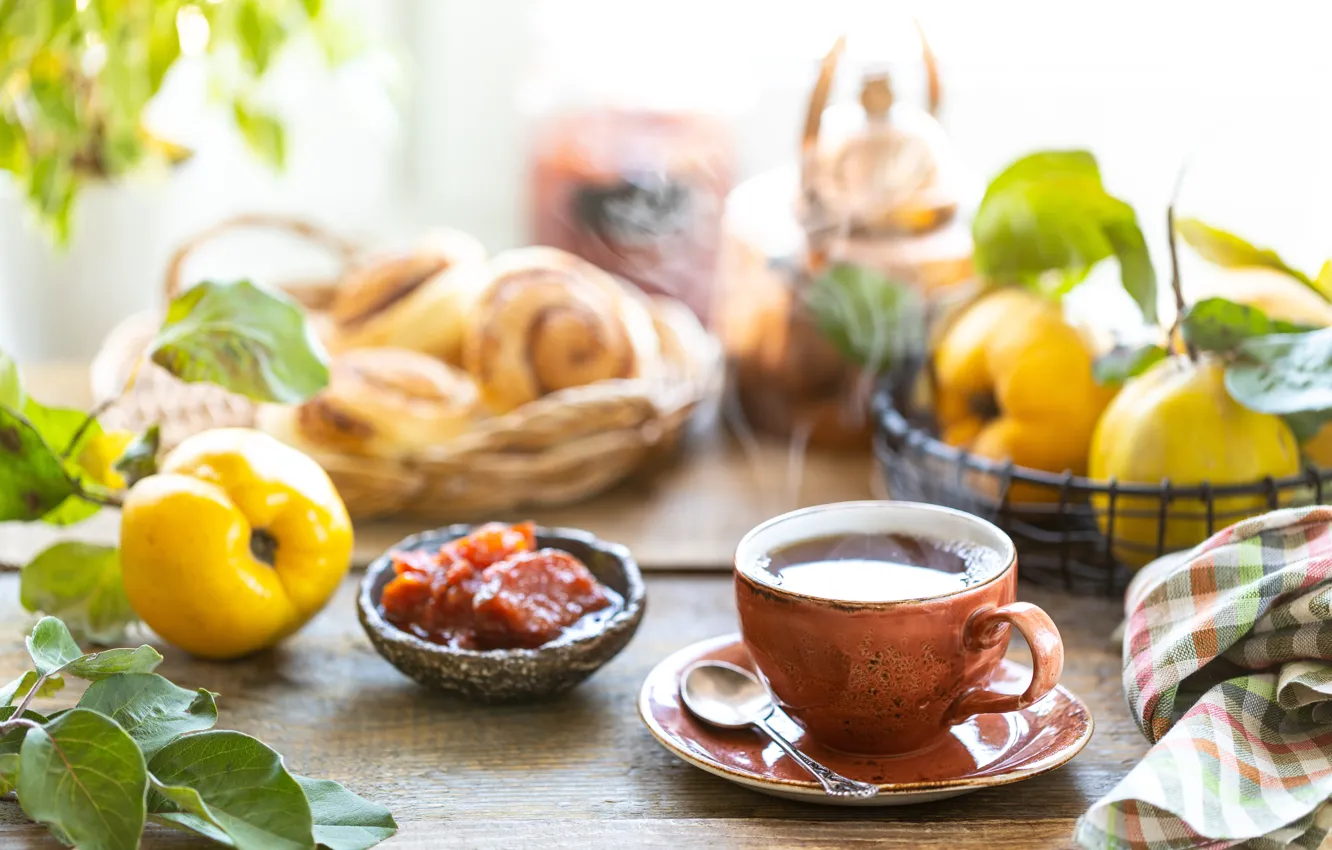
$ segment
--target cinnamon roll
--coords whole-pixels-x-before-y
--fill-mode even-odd
[[[693,380],[699,377],[700,363],[713,343],[704,327],[691,309],[682,302],[672,297],[658,295],[651,298],[649,309],[659,340],[664,367],[671,376]]]
[[[459,360],[462,322],[471,301],[485,283],[485,249],[476,238],[457,230],[439,229],[428,233],[411,253],[374,260],[351,272],[336,294],[330,310],[332,322],[328,343],[333,351],[385,346],[412,349],[455,363]]]
[[[347,352],[333,358],[328,386],[308,402],[295,407],[266,406],[259,411],[258,426],[285,441],[318,455],[319,450],[390,458],[406,457],[446,442],[468,429],[480,413],[477,388],[466,374],[420,352],[391,348],[367,348]]]
[[[536,247],[508,251],[491,260],[489,281],[475,303],[463,337],[463,365],[477,382],[483,401],[493,412],[506,412],[549,393],[602,380],[655,376],[661,369],[660,345],[645,298],[628,290],[612,276],[593,265],[559,249]]]

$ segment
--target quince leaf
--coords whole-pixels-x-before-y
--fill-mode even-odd
[[[0,737],[0,755],[19,754],[27,729],[20,726],[10,730]],[[45,717],[31,710],[24,710],[23,718],[39,723],[45,723],[54,718]],[[7,721],[13,717],[17,707],[10,706],[0,707],[0,722]]]
[[[70,408],[48,407],[28,396],[24,405],[24,414],[54,453],[58,453],[67,475],[80,485],[89,485],[87,489],[93,489],[97,483],[75,460],[89,443],[102,435],[103,431],[99,423],[94,419],[84,428],[89,416],[85,412]],[[43,516],[42,521],[56,525],[69,525],[88,518],[100,511],[100,506],[75,494],[68,497],[60,505]]]
[[[1276,334],[1245,339],[1239,343],[1232,361],[1226,366],[1225,383],[1227,390],[1236,401],[1258,412],[1287,416],[1302,414],[1303,425],[1310,427],[1332,417],[1332,327],[1301,333]]]
[[[308,325],[300,307],[284,295],[266,292],[247,281],[229,283],[203,282],[182,293],[170,303],[165,321],[149,348],[150,360],[186,382],[208,381],[255,400],[294,404],[304,401],[328,385],[327,357]]]
[[[811,282],[806,292],[806,304],[818,327],[842,355],[876,373],[881,371],[907,354],[924,348],[925,308],[923,300],[909,285],[894,281],[874,271],[858,265],[837,263]]]
[[[0,350],[0,405],[16,411],[23,409],[24,399],[24,392],[20,375],[16,362],[2,350]]]
[[[144,478],[157,473],[157,456],[160,450],[161,441],[160,426],[155,422],[132,441],[126,448],[121,456],[114,463],[114,470],[123,476],[125,486],[131,486]]]
[[[42,683],[35,696],[39,698],[49,698],[62,690],[65,684],[63,678],[58,675],[41,678],[40,674],[33,670],[29,670],[16,679],[0,688],[0,707],[8,707],[28,694],[40,678]]]
[[[1276,270],[1316,289],[1312,280],[1304,273],[1287,265],[1277,253],[1270,249],[1260,248],[1233,234],[1207,224],[1195,218],[1184,218],[1176,221],[1175,226],[1177,232],[1197,253],[1210,262],[1225,268],[1260,267]]]
[[[1118,346],[1097,358],[1093,364],[1093,378],[1099,385],[1116,386],[1143,373],[1169,355],[1163,346],[1153,343],[1134,346]]]
[[[0,795],[7,794],[13,791],[17,782],[20,760],[20,755],[16,753],[2,753],[0,757]]]
[[[186,828],[216,840],[227,839],[239,850],[250,848],[314,848],[312,809],[301,786],[284,767],[280,755],[255,738],[233,731],[209,731],[180,738],[158,751],[148,762],[153,781],[147,806],[154,819],[168,825]]]
[[[152,647],[145,644],[133,649],[117,648],[87,654],[66,666],[62,672],[73,677],[95,682],[126,673],[150,673],[159,666],[164,658]]]
[[[1303,333],[1317,328],[1268,317],[1261,309],[1217,297],[1202,300],[1188,307],[1181,321],[1181,332],[1186,341],[1202,351],[1233,352],[1243,340],[1275,334]]]
[[[1146,322],[1156,321],[1156,275],[1132,207],[1106,192],[1095,158],[1087,151],[1052,151],[1032,154],[1015,161],[991,182],[972,222],[976,267],[981,274],[999,283],[1016,282],[1031,285],[1056,272],[1063,281],[1064,292],[1083,279],[1093,266],[1112,255],[1119,261],[1123,287],[1138,305]]]
[[[40,620],[26,639],[27,649],[39,674],[48,675],[58,672],[66,665],[84,655],[63,622],[55,617],[47,616]]]
[[[74,541],[64,541],[52,545],[38,555],[20,572],[20,600],[26,610],[51,614],[64,620],[70,629],[92,642],[105,645],[123,638],[127,626],[138,620],[124,592],[117,548]]]
[[[330,780],[319,780],[294,775],[304,792],[312,812],[314,837],[320,846],[332,850],[365,850],[393,836],[397,830],[397,824],[388,809],[354,794],[338,783]]]
[[[218,719],[214,696],[205,689],[191,691],[177,686],[162,676],[152,673],[125,672],[108,676],[90,685],[78,702],[79,707],[94,710],[115,720],[135,741],[149,759],[182,735],[211,729]]]
[[[0,521],[12,520],[29,521],[41,518],[59,506],[77,492],[76,485],[65,472],[60,460],[33,425],[11,408],[0,406]]]
[[[22,808],[29,817],[48,826],[58,839],[79,847],[97,850],[132,850],[137,847],[146,820],[145,801],[148,779],[144,756],[129,735],[112,720],[91,710],[75,708],[36,729],[28,730],[22,744],[16,788]]]

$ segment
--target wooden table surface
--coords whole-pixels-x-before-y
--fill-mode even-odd
[[[770,517],[804,506],[874,497],[873,481],[879,478],[869,453],[812,453],[793,458],[787,444],[776,441],[742,443],[715,432],[694,441],[684,461],[648,479],[630,482],[598,497],[575,505],[525,510],[506,517],[442,517],[437,524],[475,519],[532,519],[542,525],[581,528],[628,546],[644,569],[727,569],[736,542],[747,530]],[[118,529],[118,515],[107,510],[74,529],[57,529],[39,524],[0,524],[0,563],[22,564],[59,537],[73,536],[86,541],[115,545]],[[90,402],[87,364],[71,362],[33,365],[24,369],[25,386],[41,402],[87,408]],[[362,566],[402,538],[423,529],[424,523],[379,520],[357,523],[354,560]]]
[[[376,656],[355,619],[351,576],[330,606],[304,630],[277,649],[238,663],[204,663],[164,645],[162,673],[182,686],[219,691],[220,726],[256,735],[284,754],[290,770],[334,780],[393,809],[402,830],[386,847],[416,848],[759,847],[981,847],[997,850],[1069,846],[1074,819],[1117,782],[1147,750],[1122,701],[1118,650],[1108,639],[1120,615],[1115,602],[1022,585],[1019,596],[1044,607],[1061,627],[1068,653],[1062,682],[1090,705],[1097,728],[1087,748],[1066,767],[1025,782],[916,807],[848,810],[783,801],[744,789],[682,763],[655,744],[634,711],[638,688],[653,665],[679,647],[736,629],[729,578],[704,574],[657,574],[649,577],[647,616],[630,647],[578,689],[554,701],[526,706],[479,707],[424,690]],[[18,607],[16,576],[0,576],[0,682],[28,668],[22,637],[32,619]],[[26,822],[16,803],[0,800],[0,847],[59,847],[42,829]],[[181,833],[150,828],[144,847],[200,846]],[[1026,663],[1030,658],[1020,643],[1010,654]],[[74,697],[37,704],[52,709]]]

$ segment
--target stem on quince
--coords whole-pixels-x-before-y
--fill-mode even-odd
[[[1167,335],[1167,347],[1172,346],[1175,335],[1180,328],[1186,307],[1186,303],[1183,295],[1178,256],[1177,239],[1175,224],[1175,211],[1182,182],[1188,166],[1187,161],[1181,167],[1177,175],[1171,199],[1166,212],[1168,234],[1168,244],[1171,267],[1171,285],[1175,299],[1176,315]],[[1185,351],[1190,361],[1195,363],[1199,360],[1196,346],[1184,339]]]

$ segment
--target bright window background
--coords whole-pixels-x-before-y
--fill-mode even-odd
[[[852,56],[891,57],[902,97],[919,92],[918,51],[907,15],[913,6],[881,0],[673,0],[347,0],[367,30],[394,43],[401,79],[396,112],[382,95],[383,63],[365,62],[330,77],[298,54],[273,82],[271,97],[293,119],[288,171],[277,176],[252,162],[202,101],[188,67],[175,76],[156,109],[162,126],[185,129],[200,154],[177,173],[85,195],[73,251],[53,258],[8,193],[0,190],[0,345],[26,359],[89,355],[116,319],[154,303],[169,249],[189,234],[232,213],[257,210],[288,212],[377,239],[404,239],[423,226],[448,223],[473,230],[495,250],[525,241],[525,148],[532,119],[549,91],[593,88],[703,91],[733,119],[744,177],[790,159],[817,58],[840,31],[850,32]],[[945,76],[943,121],[979,190],[994,171],[1024,151],[1053,147],[1086,147],[1097,153],[1111,189],[1135,204],[1158,262],[1164,263],[1164,209],[1180,165],[1190,160],[1181,208],[1281,251],[1292,263],[1313,271],[1332,253],[1332,4],[1312,0],[1264,3],[1126,0],[1112,4],[1043,0],[935,0],[914,5],[938,51]],[[209,251],[190,268],[195,273],[268,277],[309,266],[313,259],[272,239],[246,239]]]

